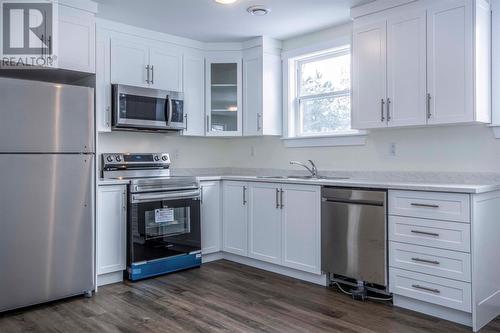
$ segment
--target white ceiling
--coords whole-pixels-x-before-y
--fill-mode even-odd
[[[206,42],[235,42],[262,35],[278,39],[286,39],[349,21],[349,8],[373,0],[239,0],[233,5],[220,5],[211,0],[97,0],[99,7],[98,16],[104,18],[162,32]],[[252,16],[246,12],[246,8],[252,5],[264,5],[271,8],[271,13],[263,17]]]

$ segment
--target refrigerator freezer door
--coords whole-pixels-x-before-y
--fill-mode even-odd
[[[93,180],[94,155],[72,154],[39,154],[35,155],[21,154],[16,155],[0,154],[0,234],[0,311],[7,310],[83,293],[94,289],[94,189]]]
[[[92,88],[81,87],[34,81],[0,78],[0,152],[28,152],[39,153],[74,152],[94,152],[94,94]]]

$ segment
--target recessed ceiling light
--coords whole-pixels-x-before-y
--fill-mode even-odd
[[[231,4],[236,2],[238,0],[216,0],[214,1],[220,4]]]
[[[261,5],[255,5],[257,6],[252,6],[247,8],[247,12],[253,15],[258,16],[264,16],[268,14],[271,10],[271,9]]]

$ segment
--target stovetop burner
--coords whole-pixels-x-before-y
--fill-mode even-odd
[[[102,155],[102,177],[106,179],[130,179],[130,189],[131,193],[166,191],[174,190],[195,189],[199,188],[199,183],[195,177],[189,176],[170,176],[170,167],[171,161],[168,153],[108,153]]]

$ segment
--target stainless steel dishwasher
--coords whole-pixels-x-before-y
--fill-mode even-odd
[[[356,280],[359,286],[360,281],[387,288],[387,223],[386,212],[387,192],[382,190],[356,189],[328,187],[323,187],[322,192],[321,220],[322,270],[325,272]]]

